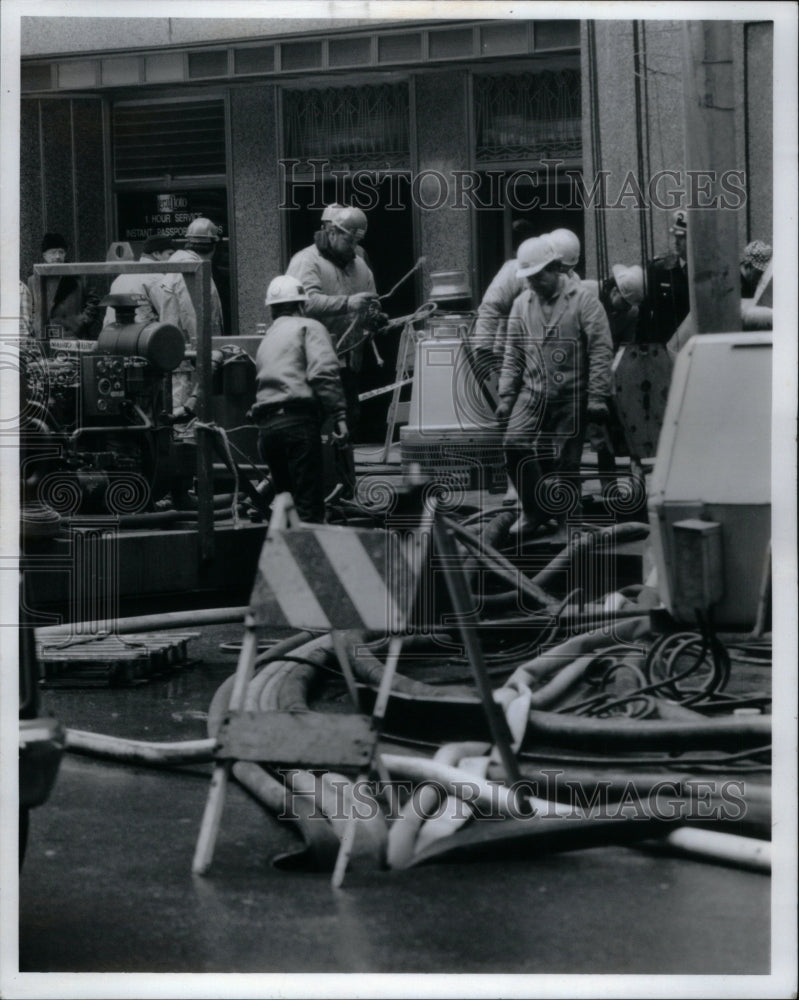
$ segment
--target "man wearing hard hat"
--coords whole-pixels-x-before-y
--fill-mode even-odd
[[[306,314],[324,324],[330,332],[342,370],[341,374],[348,402],[348,414],[352,425],[357,418],[358,375],[361,369],[365,338],[363,321],[378,302],[374,277],[370,268],[356,251],[367,230],[366,216],[359,208],[345,207],[333,212],[326,234],[326,243],[321,247],[314,243],[295,254],[286,272],[302,284],[308,296]]]
[[[198,331],[196,313],[183,274],[171,273],[164,276],[159,286],[163,302],[161,321],[172,323],[182,331],[189,347],[196,350]],[[176,251],[171,258],[172,263],[212,260],[220,238],[220,228],[207,218],[200,217],[193,220],[187,228],[185,248]],[[212,336],[223,335],[223,317],[220,297],[212,277],[211,282],[211,304],[210,331]]]
[[[520,245],[517,257],[517,274],[529,287],[516,298],[511,310],[499,386],[498,422],[505,428],[504,446],[508,472],[520,497],[522,514],[511,530],[513,534],[531,533],[555,516],[563,523],[573,506],[561,504],[564,492],[576,493],[573,507],[579,504],[579,483],[572,487],[559,481],[566,456],[581,445],[586,422],[607,419],[606,397],[611,393],[612,342],[607,317],[597,298],[578,281],[563,273],[557,250],[548,237],[533,237]]]
[[[273,278],[268,288],[265,303],[271,310],[272,321],[256,353],[256,401],[252,409],[253,418],[259,425],[259,452],[269,466],[276,492],[290,492],[301,520],[321,524],[325,517],[322,443],[321,430],[323,419],[332,420],[334,440],[345,443],[348,437],[345,399],[339,372],[339,364],[328,332],[322,324],[303,313],[309,297],[302,284],[290,275]]]
[[[333,211],[324,241],[316,241],[293,256],[286,273],[297,279],[305,289],[308,297],[304,313],[320,322],[328,329],[339,361],[341,378],[347,404],[347,420],[351,432],[355,433],[360,413],[359,390],[364,347],[370,336],[368,319],[380,311],[373,272],[357,250],[367,231],[366,215],[357,207],[344,207]],[[355,484],[355,466],[351,445],[339,450],[343,470],[345,495],[353,495]]]

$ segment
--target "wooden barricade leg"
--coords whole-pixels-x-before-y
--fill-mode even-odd
[[[211,864],[222,815],[231,766],[231,761],[223,761],[215,765],[197,842],[192,867],[193,874],[204,874]],[[229,711],[240,711],[244,704],[247,687],[252,677],[257,650],[257,630],[250,619],[247,624],[238,662],[234,685],[229,704]]]
[[[372,719],[375,736],[375,746],[388,701],[400,654],[403,640],[395,637],[390,640],[388,655],[375,702]],[[352,850],[357,829],[357,820],[354,814],[348,818],[331,880],[332,887],[341,887]],[[370,773],[365,772],[356,780],[363,781],[368,780]],[[370,767],[374,763],[374,751]]]
[[[211,864],[220,825],[232,763],[230,759],[215,764],[195,851],[192,867],[193,874],[204,874]],[[257,651],[257,629],[253,617],[249,614],[245,621],[245,633],[238,661],[233,688],[228,707],[228,712],[240,712],[245,704],[247,687],[252,679]],[[276,496],[268,531],[270,535],[298,521],[291,494],[284,493]]]
[[[372,756],[368,770],[359,780],[367,780],[374,768],[382,781],[387,782],[390,778],[377,752],[377,740],[380,733],[403,644],[403,637],[395,635],[390,640],[386,662],[374,705],[372,716],[372,726],[375,738]],[[402,621],[393,623],[397,626],[407,624],[406,613],[410,611],[420,586],[421,578],[428,564],[428,554],[430,538],[436,519],[436,498],[430,498],[421,520],[415,541],[411,541],[408,556],[409,562],[415,569],[407,596],[407,607],[401,613]],[[357,829],[356,819],[354,815],[348,818],[331,881],[332,887],[341,887],[351,854]]]

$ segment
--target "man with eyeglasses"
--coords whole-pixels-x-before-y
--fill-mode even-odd
[[[34,274],[28,278],[27,284],[32,300],[32,327],[42,320],[47,337],[59,337],[95,339],[102,325],[102,311],[99,306],[100,296],[83,278],[69,274],[45,279],[45,301],[41,296],[41,287],[38,277]],[[56,232],[46,232],[41,243],[42,262],[46,264],[63,264],[67,255],[67,240]]]
[[[373,273],[363,257],[356,252],[367,231],[366,215],[357,207],[344,207],[337,211],[330,222],[324,241],[316,241],[293,256],[286,273],[299,281],[306,293],[305,315],[319,321],[328,329],[339,361],[340,373],[347,404],[347,423],[351,431],[355,430],[359,416],[359,374],[362,367],[364,346],[370,334],[366,318],[380,308]],[[352,462],[352,483],[347,485],[354,488],[354,462]]]

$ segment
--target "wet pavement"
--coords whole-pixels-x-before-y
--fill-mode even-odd
[[[213,865],[205,877],[190,874],[193,852],[208,787],[209,766],[157,770],[67,755],[49,802],[33,812],[27,854],[20,882],[20,970],[30,972],[184,972],[561,973],[733,974],[769,972],[770,879],[760,874],[621,847],[604,847],[524,860],[435,865],[404,871],[350,872],[341,890],[331,889],[329,874],[279,870],[270,864],[275,855],[300,845],[293,828],[279,822],[235,784],[229,790]],[[189,652],[201,662],[135,688],[114,689],[98,684],[46,689],[44,705],[69,727],[149,740],[187,740],[206,736],[205,715],[215,688],[235,669],[235,653],[219,648],[242,637],[239,625],[204,627]]]

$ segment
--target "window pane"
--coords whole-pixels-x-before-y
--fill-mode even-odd
[[[429,54],[431,59],[453,58],[472,55],[473,45],[473,36],[472,29],[465,29],[438,31],[430,31],[429,36]]]
[[[535,50],[565,48],[575,48],[579,46],[579,38],[580,24],[579,20],[555,21],[536,21],[535,26]]]
[[[241,74],[267,72],[274,72],[274,47],[270,46],[236,49],[234,57],[235,63],[235,74]]]
[[[227,53],[224,49],[220,51],[189,53],[189,78],[223,76],[227,74]]]
[[[412,34],[390,35],[378,38],[378,61],[382,63],[415,60],[421,58],[421,33]]]
[[[334,67],[360,65],[367,65],[371,60],[371,40],[368,36],[361,38],[333,39],[329,40],[329,66]]]
[[[321,67],[322,59],[322,49],[321,42],[310,41],[306,42],[288,43],[281,44],[281,64],[283,70],[297,70]]]
[[[528,52],[528,35],[526,22],[505,22],[497,25],[484,26],[480,29],[481,35],[481,55],[490,56]]]

